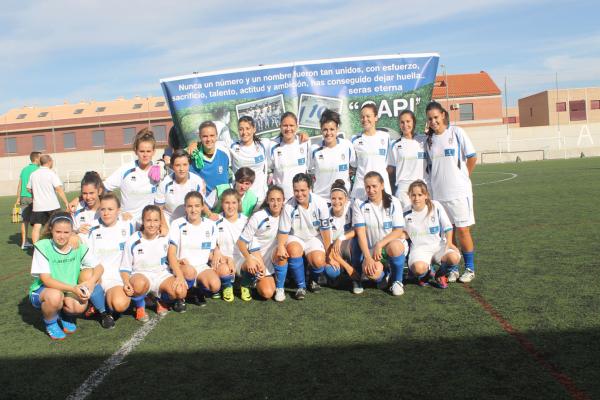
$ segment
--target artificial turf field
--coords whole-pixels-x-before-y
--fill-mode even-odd
[[[477,224],[475,228],[477,278],[468,287],[453,283],[447,291],[407,284],[404,297],[396,298],[370,287],[361,295],[353,295],[347,290],[326,288],[300,302],[288,298],[283,304],[260,301],[227,303],[210,299],[206,308],[189,305],[186,314],[170,313],[158,322],[136,348],[119,363],[91,393],[88,398],[143,398],[282,399],[368,398],[537,399],[600,398],[600,195],[600,158],[477,166],[473,176]],[[14,198],[0,198],[3,261],[0,268],[0,398],[65,398],[71,394],[142,326],[128,314],[119,319],[114,330],[103,330],[95,320],[80,320],[78,332],[61,343],[52,342],[43,331],[40,315],[28,302],[30,256],[18,248],[17,226],[11,224],[9,214]]]

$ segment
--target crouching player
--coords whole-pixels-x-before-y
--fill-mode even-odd
[[[69,239],[73,233],[73,221],[69,213],[59,212],[51,216],[47,229],[46,238],[35,242],[31,271],[35,279],[29,290],[29,295],[31,303],[34,307],[41,310],[48,335],[54,340],[61,340],[65,338],[67,333],[73,333],[76,329],[75,316],[84,312],[87,308],[89,297],[103,272],[103,267],[84,243],[73,249],[69,243]],[[92,272],[88,280],[78,284],[81,269],[92,268]]]
[[[426,183],[418,179],[410,185],[408,191],[412,206],[404,213],[405,229],[411,240],[411,247],[408,264],[411,271],[418,280],[419,285],[423,286],[428,281],[430,272],[430,266],[431,262],[442,265],[435,276],[438,287],[447,288],[448,281],[447,276],[448,271],[456,270],[460,261],[460,254],[452,243],[453,227],[442,205],[437,201],[431,200]]]
[[[127,221],[119,220],[120,206],[120,200],[115,194],[109,193],[101,197],[99,204],[100,218],[92,224],[88,234],[84,241],[89,247],[91,252],[99,259],[104,268],[100,284],[95,287],[90,300],[94,307],[100,314],[102,327],[108,329],[115,325],[113,312],[121,313],[127,310],[130,304],[130,299],[125,292],[123,281],[119,272],[126,242],[134,232],[133,225]],[[80,279],[84,278],[90,272],[83,270]]]
[[[265,299],[270,299],[275,293],[274,300],[280,302],[285,300],[284,284],[287,271],[287,259],[279,264],[283,265],[276,265],[273,260],[277,246],[277,234],[279,226],[279,221],[284,202],[284,190],[278,186],[270,186],[260,210],[253,214],[244,228],[237,243],[243,257],[240,268],[242,272],[241,299],[248,302],[252,299],[250,288],[252,281],[255,281],[258,294]]]
[[[125,293],[132,298],[135,308],[135,319],[146,323],[149,319],[145,309],[145,298],[148,293],[157,298],[156,311],[158,315],[165,315],[168,311],[168,304],[174,300],[173,309],[178,312],[184,312],[187,287],[181,271],[176,264],[171,266],[174,276],[169,270],[167,262],[168,239],[160,234],[162,214],[160,208],[154,205],[149,205],[143,208],[141,219],[142,223],[141,231],[134,233],[126,243],[121,264],[120,271]]]
[[[354,267],[360,270],[365,277],[376,282],[379,288],[384,289],[387,285],[383,262],[389,262],[391,273],[391,283],[390,290],[395,297],[404,294],[403,281],[403,271],[407,246],[404,238],[404,223],[401,204],[397,198],[393,197],[384,190],[384,179],[378,172],[370,171],[365,175],[364,186],[367,196],[365,200],[356,200],[353,207],[353,224],[357,237],[358,249],[353,249]],[[362,293],[362,288],[359,282],[353,289],[353,293]]]
[[[225,262],[218,266],[216,261],[222,257],[216,247],[217,234],[215,222],[207,218],[202,217],[202,211],[204,207],[203,197],[199,192],[193,191],[186,194],[184,201],[186,216],[177,219],[171,224],[169,236],[169,248],[168,252],[169,266],[180,268],[186,287],[192,291],[190,298],[192,302],[198,305],[205,305],[204,296],[218,294],[221,288],[221,276],[228,276],[229,282],[233,277],[232,273]],[[208,264],[214,259],[214,268]],[[196,284],[196,290],[193,289]]]

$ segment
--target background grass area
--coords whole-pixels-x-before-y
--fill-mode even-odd
[[[469,295],[458,283],[445,291],[408,285],[404,297],[395,298],[372,288],[355,297],[346,290],[325,289],[301,302],[289,299],[283,303],[256,301],[250,303],[210,300],[206,309],[189,305],[187,314],[168,314],[133,353],[93,392],[91,398],[144,398],[199,397],[228,399],[329,398],[504,398],[567,399],[569,394],[516,343]],[[478,166],[473,176],[477,223],[473,231],[477,248],[477,279],[471,284],[550,361],[593,398],[600,398],[600,317],[600,285],[597,280],[599,240],[600,158]],[[120,318],[115,330],[105,331],[94,321],[80,321],[78,333],[61,343],[53,343],[44,335],[39,313],[31,308],[25,295],[29,282],[30,256],[18,248],[17,226],[10,224],[10,209],[15,198],[0,198],[0,227],[5,238],[0,242],[0,252],[5,255],[0,266],[0,335],[0,382],[3,398],[63,398],[74,390],[140,326],[129,314]],[[503,173],[518,173],[518,178],[495,184],[488,183],[510,176]]]

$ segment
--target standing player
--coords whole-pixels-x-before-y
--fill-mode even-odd
[[[40,159],[41,153],[35,151],[30,153],[30,164],[25,167],[21,170],[19,181],[17,187],[17,196],[16,203],[20,205],[22,221],[21,226],[21,249],[29,248],[33,245],[27,241],[27,233],[31,215],[33,199],[31,194],[27,189],[27,187],[31,173],[38,169],[40,164]]]
[[[195,174],[190,174],[190,160],[189,156],[185,150],[176,150],[171,157],[171,168],[173,172],[165,177],[158,186],[154,199],[154,204],[159,206],[162,210],[166,220],[169,224],[176,219],[185,216],[184,198],[186,194],[191,191],[198,191],[204,196],[206,193],[205,183],[201,177]]]
[[[356,153],[356,159],[352,167],[356,168],[351,197],[355,199],[363,199],[366,195],[364,187],[364,178],[369,171],[374,171],[379,173],[384,179],[384,187],[387,193],[392,193],[387,172],[389,143],[390,141],[388,133],[376,129],[376,124],[378,120],[377,113],[377,107],[372,103],[367,103],[362,106],[361,113],[361,124],[363,128],[363,133],[354,136],[351,140]]]
[[[237,243],[243,258],[241,262],[242,277],[241,296],[242,300],[249,302],[252,298],[250,288],[252,281],[256,280],[256,288],[259,295],[267,300],[274,296],[274,301],[281,302],[286,299],[284,287],[287,270],[287,259],[278,264],[274,261],[277,244],[277,235],[280,217],[284,203],[284,192],[279,186],[270,186],[260,210],[253,214],[243,230]]]
[[[455,126],[449,126],[449,114],[438,102],[432,102],[427,105],[426,110],[428,121],[427,143],[428,163],[433,199],[437,200],[442,204],[455,228],[457,239],[461,249],[465,265],[465,272],[458,278],[459,273],[457,269],[451,270],[448,275],[448,282],[454,282],[458,279],[466,284],[475,278],[474,252],[474,245],[470,230],[470,226],[475,224],[472,187],[470,176],[476,164],[477,159],[475,149],[470,139],[462,128]]]
[[[339,274],[339,270],[327,265],[325,250],[331,246],[330,217],[329,210],[325,200],[311,192],[311,179],[306,173],[299,173],[292,179],[294,196],[288,200],[285,206],[280,219],[276,254],[280,261],[286,260],[298,287],[295,297],[299,300],[305,299],[306,289],[303,255],[305,255],[310,266],[310,272],[309,289],[313,292],[318,292],[320,288],[318,281],[321,274],[325,272],[328,277],[335,279]]]
[[[447,288],[446,270],[448,266],[452,271],[460,261],[460,254],[452,243],[453,228],[445,211],[439,202],[431,199],[425,182],[417,180],[410,185],[408,190],[411,201],[411,206],[404,214],[406,226],[404,230],[408,233],[411,243],[408,264],[411,271],[418,280],[419,285],[423,286],[429,279],[431,262],[442,266],[436,275],[436,280],[440,288]]]
[[[302,142],[297,136],[297,118],[295,114],[291,112],[286,112],[281,116],[280,129],[280,135],[271,143],[269,164],[273,172],[273,184],[277,185],[283,188],[287,200],[295,194],[292,187],[292,180],[298,173],[306,173],[308,161],[309,151],[308,142]]]
[[[320,118],[321,132],[323,136],[323,143],[319,146],[314,146],[310,156],[309,171],[315,178],[313,192],[326,199],[329,199],[331,183],[339,179],[343,180],[348,191],[350,188],[350,179],[349,175],[350,165],[355,163],[355,152],[351,142],[342,138],[338,138],[338,129],[341,123],[340,116],[337,112],[329,110],[325,110]]]
[[[261,139],[256,136],[256,128],[254,120],[248,116],[242,116],[238,121],[238,128],[239,140],[234,142],[229,148],[231,160],[231,166],[233,174],[242,167],[246,167],[252,169],[255,174],[254,182],[251,188],[258,197],[259,202],[263,200],[267,189],[267,179],[268,149],[270,144],[268,139]]]
[[[358,239],[358,244],[363,260],[354,263],[354,267],[361,272],[368,278],[376,282],[381,289],[386,286],[383,262],[388,261],[390,265],[392,283],[390,289],[394,296],[404,295],[403,280],[403,271],[405,259],[406,245],[403,232],[404,224],[401,205],[398,199],[387,193],[384,188],[384,179],[379,173],[372,171],[365,175],[364,182],[367,198],[363,200],[355,200],[352,215],[354,228]],[[360,282],[353,292],[361,293]],[[357,258],[360,254],[353,254]]]
[[[196,142],[190,144],[188,151],[192,159],[191,172],[195,173],[201,177],[206,184],[206,193],[210,193],[217,185],[229,183],[229,173],[230,161],[229,152],[217,145],[217,126],[211,121],[205,121],[199,125],[199,131],[200,143]]]
[[[395,190],[395,196],[399,199],[404,209],[410,207],[411,203],[408,194],[408,188],[411,183],[417,180],[427,181],[426,170],[427,163],[425,146],[426,138],[424,135],[415,135],[416,119],[415,114],[409,110],[403,110],[399,116],[399,124],[401,133],[401,137],[392,143],[390,150],[388,164],[388,171],[394,182]]]
[[[123,281],[125,293],[132,298],[135,306],[135,319],[146,323],[149,319],[145,309],[145,296],[150,294],[158,299],[156,303],[156,311],[158,315],[165,315],[168,311],[167,304],[175,300],[173,309],[178,312],[184,312],[187,287],[182,272],[177,263],[170,265],[171,274],[167,265],[168,238],[160,234],[162,214],[161,209],[154,205],[149,205],[143,208],[141,217],[142,221],[141,231],[135,232],[126,243],[120,269],[120,274]]]
[[[94,222],[99,217],[100,197],[103,194],[104,188],[100,175],[94,171],[88,171],[85,174],[81,182],[81,198],[73,215],[75,232],[79,234],[81,238],[87,237],[90,228]]]

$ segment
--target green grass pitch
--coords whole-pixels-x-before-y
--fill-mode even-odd
[[[309,294],[303,303],[288,298],[283,304],[259,301],[226,303],[220,300],[209,300],[205,309],[189,305],[187,314],[169,313],[91,394],[88,398],[328,399],[335,398],[569,399],[570,393],[458,283],[445,290],[407,285],[405,295],[397,299],[372,287],[358,297],[345,290],[324,289],[318,294]],[[538,356],[571,379],[576,387],[591,398],[600,398],[600,259],[600,158],[478,166],[473,176],[477,224],[475,229],[477,277],[470,285],[536,348]],[[30,256],[18,248],[17,226],[10,223],[10,209],[15,197],[0,198],[1,253],[0,276],[0,398],[65,398],[142,326],[128,314],[119,319],[114,330],[104,331],[95,320],[79,320],[79,331],[61,343],[54,343],[43,333],[40,315],[28,302]],[[512,176],[507,173],[518,174],[515,179],[492,183]]]

